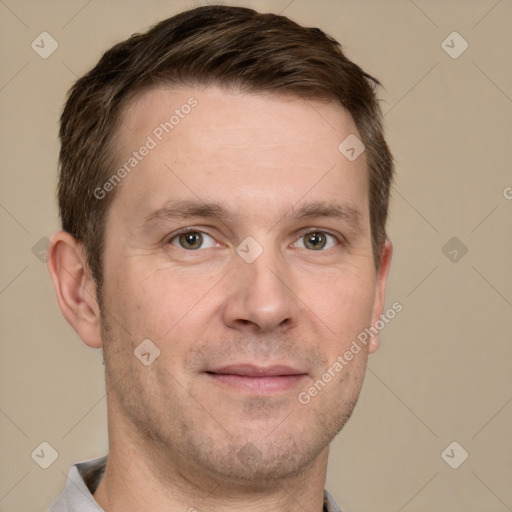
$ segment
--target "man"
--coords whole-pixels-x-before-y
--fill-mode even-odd
[[[337,43],[318,29],[304,28],[286,18],[242,8],[212,6],[186,11],[112,47],[92,70],[74,85],[62,114],[59,201],[63,230],[54,235],[48,253],[48,266],[63,315],[87,345],[104,350],[110,452],[107,457],[72,466],[65,492],[52,504],[50,511],[297,511],[340,511],[324,487],[330,443],[351,415],[363,381],[368,355],[378,347],[378,336],[360,337],[382,317],[392,247],[385,230],[393,163],[382,133],[380,112],[373,88],[378,82],[345,57]]]

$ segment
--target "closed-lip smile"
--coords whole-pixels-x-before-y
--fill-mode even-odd
[[[253,394],[258,395],[266,395],[289,390],[294,387],[307,376],[307,372],[285,365],[258,366],[253,364],[236,364],[221,367],[206,371],[206,373],[210,378],[223,385]]]

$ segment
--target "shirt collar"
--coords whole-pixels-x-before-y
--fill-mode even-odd
[[[75,464],[70,468],[65,489],[61,495],[53,502],[47,512],[104,512],[95,500],[93,494],[97,488],[104,472],[107,459],[107,456],[90,460]],[[327,490],[324,490],[324,512],[342,512],[342,511]]]

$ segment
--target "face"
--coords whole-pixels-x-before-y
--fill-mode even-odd
[[[204,89],[155,89],[144,93],[126,109],[119,135],[117,159],[120,167],[134,157],[118,188],[108,216],[105,233],[102,337],[104,346],[111,428],[133,433],[152,457],[175,461],[180,467],[252,484],[292,475],[328,452],[328,444],[349,418],[360,391],[368,354],[376,345],[363,346],[360,352],[314,392],[307,392],[381,313],[385,278],[374,269],[371,246],[366,159],[364,154],[351,162],[337,150],[341,141],[357,131],[352,118],[340,106],[299,99],[228,92],[213,87]]]

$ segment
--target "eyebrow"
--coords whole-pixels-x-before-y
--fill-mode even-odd
[[[195,217],[210,218],[225,221],[232,219],[237,215],[222,204],[217,202],[203,202],[199,200],[190,200],[174,199],[166,202],[162,207],[155,210],[145,217],[141,225],[142,227],[146,227],[155,221],[197,218]],[[294,206],[287,207],[286,211],[280,218],[278,222],[287,219],[295,219],[299,220],[320,217],[332,218],[344,221],[358,230],[363,228],[363,217],[360,211],[353,207],[332,202],[323,201],[321,202],[313,202],[305,204],[297,208]]]

